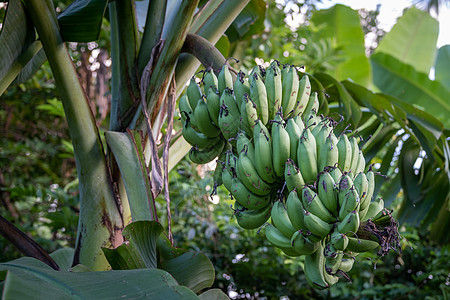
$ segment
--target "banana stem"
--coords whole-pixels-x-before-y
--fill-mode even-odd
[[[189,33],[187,35],[181,51],[192,55],[198,59],[202,64],[206,68],[212,68],[215,73],[218,74],[225,63],[226,59],[214,45],[206,39],[200,36],[195,34]]]

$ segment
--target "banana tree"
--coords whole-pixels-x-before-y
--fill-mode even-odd
[[[168,186],[168,172],[186,153],[186,141],[171,138],[176,101],[187,81],[201,64],[218,70],[226,60],[214,45],[242,12],[246,22],[232,25],[237,28],[243,24],[247,27],[265,15],[248,14],[249,1],[225,0],[198,1],[179,0],[167,1],[137,1],[75,0],[58,16],[51,1],[30,1],[10,0],[7,5],[7,10],[0,37],[0,94],[12,84],[17,84],[28,78],[48,59],[64,109],[73,145],[79,182],[80,216],[75,249],[64,249],[48,255],[38,244],[1,217],[1,233],[28,256],[35,258],[23,258],[0,265],[5,299],[56,296],[62,298],[85,297],[110,297],[121,295],[136,297],[144,295],[188,299],[211,285],[214,280],[214,267],[205,255],[175,248],[171,236],[170,200]],[[89,104],[88,98],[77,75],[65,42],[88,42],[98,39],[103,18],[108,19],[110,25],[112,70],[110,123],[103,142]],[[155,200],[163,190],[167,205],[167,224],[160,224]],[[203,299],[226,297],[221,291],[211,290],[200,295]],[[160,147],[156,143],[164,126],[166,132]],[[42,292],[42,283],[51,287]],[[30,288],[25,291],[19,287],[26,284]],[[111,286],[101,282],[111,282]],[[139,23],[145,24],[141,29]]]

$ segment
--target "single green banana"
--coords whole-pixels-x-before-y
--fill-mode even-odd
[[[194,112],[199,99],[202,99],[202,93],[200,87],[197,83],[195,77],[192,77],[186,91],[186,93],[190,106]]]
[[[297,156],[298,142],[300,138],[302,132],[297,124],[294,120],[294,118],[289,118],[286,122],[286,130],[289,136],[290,144],[290,157],[293,161],[297,161]]]
[[[305,124],[306,124],[309,119],[314,115],[315,116],[318,111],[319,107],[319,103],[318,96],[317,92],[313,92],[310,96],[308,102],[308,103],[302,115],[302,118]]]
[[[341,265],[339,266],[339,270],[343,271],[344,272],[349,272],[352,268],[353,265],[355,261],[355,259],[351,258],[349,259],[342,259]]]
[[[234,85],[233,89],[236,100],[236,102],[239,108],[243,107],[242,106],[242,102],[244,101],[244,96],[245,94],[249,95],[250,93],[250,85],[248,81],[246,80],[245,75],[242,71],[239,71],[239,72],[234,83]]]
[[[219,124],[218,121],[220,110],[220,97],[217,89],[213,87],[209,87],[207,91],[206,103],[208,110],[210,116],[213,122],[217,125]]]
[[[238,177],[233,177],[231,183],[231,189],[229,190],[231,194],[238,203],[244,207],[250,210],[257,210],[267,206],[271,199],[270,195],[260,196],[256,195],[249,190],[245,186]]]
[[[320,174],[318,183],[317,185],[318,195],[324,205],[327,209],[333,216],[337,216],[339,211],[338,210],[338,201],[337,192],[335,186],[335,182],[333,178],[328,171],[325,171]]]
[[[333,275],[337,273],[342,262],[343,257],[344,255],[343,253],[339,253],[336,257],[326,257],[325,266],[325,270],[327,274]],[[328,284],[329,283],[328,280],[327,280]],[[338,281],[334,282],[335,283]]]
[[[212,119],[209,114],[206,102],[202,99],[199,99],[195,109],[194,112],[195,117],[197,121],[197,125],[200,131],[207,136],[212,138],[213,137],[219,136],[221,133],[220,129],[214,124]]]
[[[301,131],[302,133],[305,128],[305,123],[304,123],[302,118],[301,115],[297,115],[299,116],[294,116],[293,118],[298,127],[299,127],[300,131],[300,133]]]
[[[375,241],[371,240],[360,239],[353,237],[349,237],[349,241],[346,249],[349,251],[353,252],[360,253],[366,252],[376,248],[379,246],[379,243]]]
[[[255,194],[260,196],[264,196],[269,194],[271,190],[271,186],[262,179],[258,174],[253,164],[248,156],[246,152],[240,152],[237,162],[237,173],[239,178],[245,186],[248,189]]]
[[[363,223],[364,222],[375,217],[384,207],[384,200],[381,198],[379,198],[371,202],[370,201],[366,215],[361,219]]]
[[[197,130],[198,130],[197,123],[194,114],[194,112],[191,107],[189,103],[189,101],[186,94],[185,94],[180,97],[179,102],[179,109],[182,121],[185,123],[189,122],[192,127]]]
[[[275,118],[275,114],[280,110],[282,98],[283,88],[282,86],[281,71],[279,67],[279,63],[275,60],[274,60],[266,71],[265,81],[266,93],[267,93],[269,120],[273,120]]]
[[[281,201],[276,201],[278,202],[275,202],[272,208],[271,215],[272,224],[283,233],[286,237],[290,239],[296,230],[292,224],[289,218],[287,210],[284,205]]]
[[[248,210],[242,207],[241,210],[235,210],[235,215],[236,219],[239,226],[245,229],[255,229],[261,227],[269,219],[272,206],[270,202],[268,205],[260,209]]]
[[[310,81],[308,75],[304,74],[299,82],[299,88],[297,97],[297,101],[295,106],[293,116],[297,116],[302,114],[306,108],[307,105],[311,94],[311,86]]]
[[[339,183],[343,174],[342,174],[341,170],[337,167],[334,167],[329,169],[329,172],[331,176],[334,180],[335,183]]]
[[[264,125],[266,125],[269,119],[268,102],[266,90],[262,77],[256,74],[252,75],[249,80],[250,86],[250,97],[256,105],[257,114],[259,119],[261,120]]]
[[[224,165],[222,173],[222,181],[226,189],[229,191],[232,189],[232,184],[233,174],[230,167],[225,164],[227,163],[224,163]]]
[[[366,175],[367,183],[367,191],[365,196],[361,200],[360,209],[361,213],[360,214],[361,219],[364,219],[366,213],[367,213],[375,188],[375,175],[373,171],[372,170],[372,166],[370,166],[368,171]],[[364,216],[363,213],[362,213],[364,210]]]
[[[294,190],[301,191],[301,190],[305,184],[304,180],[302,176],[302,175],[292,159],[291,160],[290,158],[286,160],[284,178],[289,192],[293,191]]]
[[[281,103],[283,116],[286,117],[293,114],[293,110],[296,104],[299,86],[299,78],[298,73],[295,67],[286,64],[281,72],[282,88],[282,98]]]
[[[254,149],[254,147],[251,141],[248,137],[244,131],[240,130],[237,135],[236,148],[238,154],[241,152],[246,152],[246,153],[248,157],[251,161],[254,166],[256,163]]]
[[[339,137],[338,145],[337,143],[339,157],[338,158],[338,164],[342,171],[346,172],[350,171],[353,156],[352,155],[352,147],[347,135],[343,134]]]
[[[183,137],[190,145],[195,146],[200,149],[210,148],[219,142],[220,138],[219,136],[212,138],[208,137],[202,133],[198,132],[190,126],[190,121],[188,121],[183,125],[182,129],[182,133]]]
[[[347,235],[335,230],[331,235],[330,240],[330,242],[336,250],[344,251],[347,248],[348,242],[349,241]]]
[[[337,257],[339,253],[337,249],[335,249],[332,243],[328,242],[329,243],[326,243],[323,252],[324,250],[324,254],[325,258],[333,258]]]
[[[292,248],[294,247],[285,248],[279,247],[279,249],[281,249],[284,254],[291,257],[297,257],[303,255],[298,253]]]
[[[340,178],[338,186],[339,206],[342,207],[346,195],[353,185],[353,181],[349,173],[344,173]]]
[[[325,237],[329,234],[333,227],[333,225],[328,223],[324,221],[319,217],[307,211],[305,211],[304,216],[304,221],[305,225],[310,232],[320,238],[324,238]]]
[[[218,76],[218,84],[219,94],[222,95],[223,91],[227,88],[231,90],[233,89],[233,79],[231,73],[227,64],[224,64]]]
[[[318,151],[318,168],[319,172],[322,172],[325,168],[327,166],[334,166],[338,164],[338,155],[339,157],[337,145],[338,142],[336,137],[333,132],[330,132],[330,133],[326,139],[325,144],[322,145]]]
[[[336,228],[338,232],[345,234],[348,236],[353,235],[357,232],[360,225],[359,213],[355,211],[353,211],[348,213],[342,221],[338,223]],[[348,250],[348,245],[347,248]]]
[[[298,144],[297,155],[297,164],[304,179],[307,184],[313,182],[317,179],[318,171],[317,166],[317,162],[316,141],[309,128],[305,128],[300,139]]]
[[[212,90],[217,90],[218,88],[218,79],[214,72],[212,68],[211,69],[210,67],[205,70],[204,75],[202,79],[202,81],[204,85],[204,89],[205,95],[209,89],[210,88],[214,89]]]
[[[247,135],[251,137],[253,136],[253,131],[254,123],[251,124],[248,122],[246,104],[247,104],[246,99],[247,95],[246,93],[240,107],[241,116],[240,119],[240,126],[241,130],[244,130]],[[256,108],[255,110],[255,116],[256,114]]]
[[[241,105],[242,120],[243,119],[247,119],[247,122],[252,130],[252,136],[251,134],[252,137],[254,133],[254,129],[257,119],[258,121],[258,114],[256,108],[256,104],[249,98],[247,94],[245,94],[244,97],[244,101]]]
[[[290,157],[290,139],[289,135],[284,126],[282,116],[278,113],[277,113],[271,129],[272,144],[273,154],[273,166],[276,176],[281,177],[284,175],[285,167],[286,160]]]
[[[255,127],[253,129],[253,139],[255,151],[255,157],[256,163],[255,167],[259,175],[265,182],[269,183],[273,183],[276,177],[273,168],[273,155],[271,137],[267,129],[262,122],[258,119],[255,123]]]
[[[289,248],[291,247],[291,243],[290,238],[288,238],[278,229],[273,225],[272,224],[268,224],[265,228],[265,234],[268,241],[273,245],[279,248]]]
[[[349,191],[345,194],[344,199],[340,208],[338,218],[339,220],[343,220],[348,213],[352,211],[358,211],[359,213],[359,209],[360,199],[358,193],[354,187],[351,187]]]
[[[266,71],[264,67],[261,65],[256,65],[250,72],[248,76],[249,78],[255,75],[256,74],[263,79],[265,78]]]
[[[326,222],[332,222],[336,221],[336,218],[332,216],[332,215],[327,209],[315,191],[313,191],[310,187],[306,186],[302,190],[302,202],[304,209],[317,216],[321,219]]]
[[[354,186],[360,198],[360,211],[362,208],[362,203],[365,202],[367,196],[368,188],[368,180],[366,174],[362,172],[358,173],[357,173],[353,181]]]
[[[197,164],[205,164],[212,161],[213,160],[221,153],[225,145],[225,141],[222,139],[220,139],[217,144],[214,145],[209,148],[203,149],[199,149],[193,146],[189,152],[189,157],[191,161]]]
[[[291,245],[295,252],[301,255],[308,255],[312,254],[318,249],[319,245],[319,243],[313,243],[304,237],[300,231],[297,231],[292,235],[291,240]]]
[[[289,194],[286,201],[286,208],[288,216],[293,226],[297,231],[302,230],[307,230],[307,228],[305,224],[304,223],[304,209],[300,199],[299,198],[297,194],[296,190],[292,190]]]
[[[220,98],[221,108],[219,113],[218,124],[224,137],[228,140],[235,137],[240,128],[240,113],[235,101],[232,90],[228,89],[225,89]]]
[[[304,269],[305,275],[307,280],[311,287],[318,289],[325,289],[329,287],[329,285],[325,279],[324,272],[325,258],[323,254],[323,248],[321,245],[313,254],[305,256]]]
[[[360,149],[359,148],[356,137],[354,136],[353,136],[349,139],[352,150],[351,153],[352,151],[351,158],[352,156],[351,163],[351,171],[354,173],[358,166],[359,156]]]
[[[354,171],[355,173],[353,174],[357,174],[359,173],[364,172],[366,163],[364,156],[361,150],[357,153],[359,154],[359,158],[357,164],[357,165]]]

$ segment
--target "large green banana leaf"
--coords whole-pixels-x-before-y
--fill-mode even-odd
[[[342,56],[347,59],[337,66],[335,71],[329,74],[339,80],[351,79],[357,83],[366,86],[370,86],[371,78],[370,65],[368,59],[365,54],[364,40],[364,36],[357,11],[340,4],[338,4],[328,9],[316,11],[311,18],[311,24],[320,30],[324,38],[332,38],[335,47],[341,50]]]
[[[426,12],[418,9],[413,6],[406,11],[403,16],[399,18],[393,27],[382,39],[378,47],[376,48],[375,53],[384,53],[392,56],[403,63],[413,66],[418,72],[428,74],[434,64],[436,53],[436,46],[439,30],[439,25],[437,21]]]

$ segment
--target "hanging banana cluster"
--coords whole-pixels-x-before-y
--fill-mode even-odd
[[[380,246],[376,239],[361,239],[357,233],[361,224],[370,219],[376,220],[385,218],[383,199],[372,200],[375,186],[374,173],[371,168],[365,173],[366,162],[355,137],[348,138],[346,134],[335,135],[334,130],[336,123],[333,119],[316,114],[319,108],[317,93],[312,93],[309,79],[306,74],[300,79],[296,68],[288,65],[282,66],[275,60],[267,69],[257,66],[247,76],[239,71],[235,80],[225,64],[217,78],[211,69],[204,72],[202,89],[192,78],[185,94],[179,99],[179,107],[183,123],[182,136],[193,146],[188,154],[192,161],[199,164],[207,163],[219,156],[214,178],[216,186],[223,183],[235,201],[234,210],[238,224],[245,229],[257,229],[271,219],[271,223],[265,227],[265,235],[269,242],[291,256],[306,255],[304,268],[307,280],[315,288],[326,288],[334,284],[351,269],[356,255]]]

